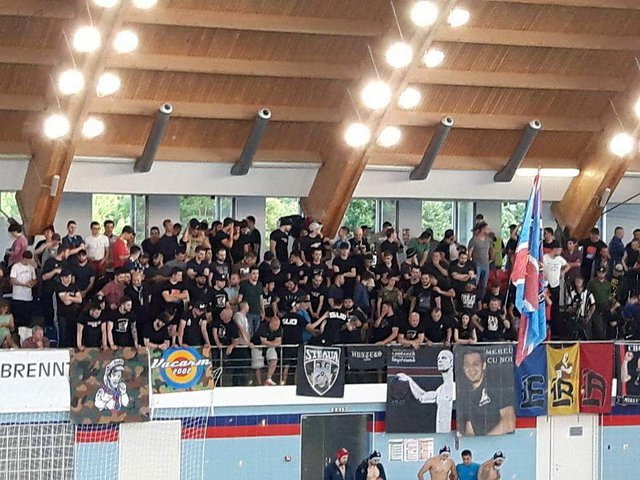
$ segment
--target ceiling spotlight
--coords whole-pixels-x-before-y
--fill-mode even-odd
[[[157,0],[133,0],[134,5],[138,8],[141,9],[148,9],[152,8],[157,4]]]
[[[387,126],[382,130],[377,139],[377,144],[382,147],[387,148],[393,147],[398,144],[401,138],[401,131],[398,127],[394,126]]]
[[[79,70],[75,69],[70,69],[61,73],[58,80],[58,87],[60,91],[63,95],[71,95],[76,94],[83,90],[84,86],[84,76]]]
[[[439,14],[437,6],[432,1],[419,1],[414,4],[410,14],[412,20],[417,26],[422,27],[433,25],[437,19]]]
[[[376,81],[372,81],[366,85],[361,94],[361,98],[366,107],[374,110],[378,110],[384,108],[389,104],[391,97],[391,91],[388,85],[382,81],[378,80]]]
[[[104,8],[111,8],[118,4],[120,0],[94,0],[94,3],[98,6]]]
[[[361,123],[352,123],[346,130],[344,136],[346,143],[350,146],[354,148],[359,148],[364,146],[370,141],[371,135],[370,129],[365,124]]]
[[[133,51],[137,48],[138,44],[138,37],[134,31],[128,30],[124,30],[119,32],[116,36],[114,40],[114,47],[117,52],[122,53],[129,53]]]
[[[96,137],[100,135],[104,132],[105,128],[104,122],[97,118],[93,117],[88,117],[83,124],[82,133],[85,138],[91,139]]]
[[[619,157],[624,157],[628,155],[633,151],[635,144],[634,140],[632,136],[626,133],[620,133],[613,137],[610,143],[610,151],[615,155]]]
[[[407,43],[403,42],[396,42],[389,47],[386,53],[386,57],[387,63],[391,66],[395,68],[403,68],[409,65],[413,58],[413,52],[411,47]]]
[[[444,60],[445,56],[444,52],[436,48],[430,48],[425,54],[423,58],[423,64],[429,68],[435,68],[442,64]]]
[[[66,116],[61,114],[52,114],[45,120],[44,127],[44,132],[47,137],[51,139],[57,139],[67,135],[70,129],[70,125],[68,120]]]
[[[469,21],[470,17],[470,12],[464,8],[456,7],[450,13],[448,18],[448,22],[450,26],[455,27],[459,27],[465,25]]]
[[[101,43],[101,35],[97,28],[93,26],[85,26],[78,28],[74,34],[72,43],[75,49],[79,52],[92,52],[98,49]]]
[[[398,106],[403,109],[411,109],[416,107],[420,103],[421,99],[421,94],[419,90],[412,87],[407,87],[401,94],[398,100]]]
[[[111,95],[119,90],[121,85],[121,81],[119,77],[113,73],[107,72],[102,74],[98,81],[96,92],[99,97],[107,96]]]

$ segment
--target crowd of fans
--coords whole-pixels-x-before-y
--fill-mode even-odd
[[[304,343],[323,345],[370,343],[380,345],[396,343],[417,348],[421,345],[515,341],[520,318],[514,302],[515,291],[508,281],[517,244],[518,226],[510,226],[510,237],[502,240],[478,214],[469,245],[460,245],[452,229],[438,240],[428,228],[417,238],[400,238],[388,221],[378,233],[364,226],[351,231],[343,226],[334,240],[323,235],[322,225],[296,216],[282,218],[277,229],[269,234],[268,250],[261,255],[262,237],[252,216],[240,221],[229,218],[210,224],[193,218],[185,228],[167,218],[160,229],[154,226],[138,246],[135,233],[129,225],[116,235],[113,222],[91,223],[89,237],[79,236],[75,221],[69,221],[64,237],[47,226],[43,239],[31,247],[19,224],[12,223],[8,229],[14,240],[0,269],[6,297],[0,304],[0,339],[3,347],[45,348],[51,345],[82,350],[89,347],[111,349],[142,346],[165,349],[172,345],[218,347],[221,361],[232,361],[255,375],[236,375],[233,381],[250,376],[258,383],[272,385],[278,362],[284,363],[280,381],[287,380],[289,367],[296,364],[297,345]],[[539,300],[546,305],[550,339],[636,339],[640,309],[638,291],[640,268],[640,229],[625,247],[623,230],[619,227],[608,246],[594,227],[588,239],[556,239],[553,228],[545,228],[543,272],[547,285]]]

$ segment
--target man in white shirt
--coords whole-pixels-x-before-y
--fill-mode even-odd
[[[560,312],[560,290],[561,279],[564,275],[571,267],[562,255],[562,249],[559,243],[555,240],[550,243],[551,250],[543,256],[543,268],[544,278],[548,283],[551,299],[551,326],[552,334],[556,337],[561,336],[562,320]]]
[[[37,282],[37,277],[35,269],[33,265],[33,253],[27,250],[23,252],[21,260],[12,266],[10,274],[10,279],[12,287],[12,311],[16,327],[30,327],[31,323],[32,303],[33,299],[32,288]]]
[[[93,266],[98,274],[103,274],[105,270],[110,244],[109,240],[106,235],[100,233],[101,228],[99,222],[93,221],[90,226],[91,230],[91,235],[85,239],[85,243],[88,260]]]

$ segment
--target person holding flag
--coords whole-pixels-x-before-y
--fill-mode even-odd
[[[547,333],[546,316],[544,303],[539,300],[544,297],[541,293],[543,289],[543,277],[540,267],[543,258],[542,239],[541,198],[540,177],[536,176],[527,203],[521,231],[516,250],[511,280],[516,287],[515,298],[515,305],[521,315],[516,354],[516,365],[520,365],[525,358],[540,344],[545,340]]]

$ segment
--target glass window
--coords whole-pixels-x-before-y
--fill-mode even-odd
[[[93,194],[92,199],[92,219],[99,222],[102,225],[105,220],[112,220],[115,225],[114,230],[118,235],[124,226],[128,225],[132,225],[132,196],[119,194]]]
[[[378,231],[382,230],[382,226],[384,222],[390,222],[397,230],[398,226],[397,205],[397,200],[380,200],[380,209],[381,217],[377,229]]]
[[[352,231],[356,228],[365,225],[371,227],[375,227],[376,221],[376,200],[372,199],[352,199],[348,206],[341,224],[347,226]]]
[[[133,207],[133,227],[138,239],[137,243],[139,243],[148,235],[147,214],[147,195],[134,195],[132,199]]]
[[[453,202],[447,201],[422,201],[422,220],[421,225],[423,230],[430,227],[434,233],[434,238],[439,240],[443,238],[445,230],[453,228],[453,214],[454,210]]]
[[[7,191],[3,192],[0,192],[0,208],[5,216],[12,218],[21,223],[21,216],[17,205],[16,196],[16,192],[10,191],[12,192]]]
[[[514,224],[519,224],[522,222],[525,212],[526,206],[526,202],[503,202],[501,209],[501,220],[502,218],[501,232],[502,238],[509,238],[509,225]]]
[[[475,218],[474,205],[474,201],[457,201],[457,238],[459,243],[466,246],[471,238],[471,231],[474,226]]]
[[[235,197],[216,197],[218,205],[219,217],[218,217],[221,221],[225,218],[229,217],[230,218],[235,218]]]
[[[300,213],[299,198],[271,197],[267,197],[265,200],[265,232],[264,236],[266,243],[268,241],[270,233],[278,227],[278,220],[284,216],[299,214]]]
[[[210,225],[213,219],[217,219],[216,204],[215,197],[205,196],[181,196],[179,204],[180,218],[180,223],[184,226],[188,225],[191,219],[195,218],[201,221],[205,219]]]

